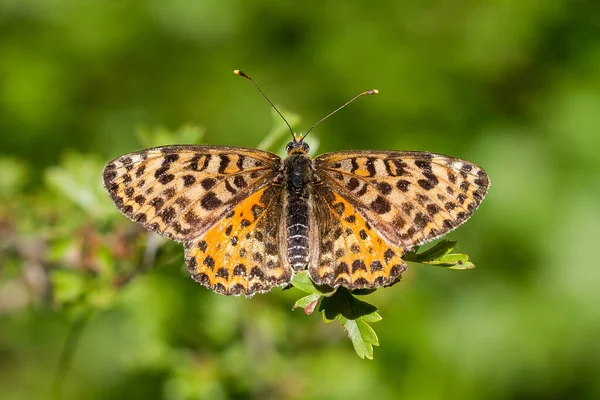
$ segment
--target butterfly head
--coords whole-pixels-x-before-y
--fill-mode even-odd
[[[293,133],[293,140],[286,145],[286,152],[288,156],[292,154],[307,154],[310,149],[308,144],[303,141],[304,136]]]

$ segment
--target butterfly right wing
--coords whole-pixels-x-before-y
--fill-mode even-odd
[[[421,152],[393,151],[344,151],[320,155],[315,160],[316,172],[321,179],[362,214],[372,226],[384,236],[388,242],[407,250],[440,237],[456,228],[470,218],[487,193],[490,183],[487,175],[482,168],[471,162],[444,155]]]
[[[132,153],[119,157],[107,164],[103,172],[104,185],[116,206],[128,217],[146,228],[169,238],[182,242],[187,241],[202,235],[235,207],[239,203],[253,193],[268,185],[280,168],[281,158],[274,154],[265,151],[233,147],[188,145],[158,147]]]
[[[415,246],[437,238],[460,225],[469,218],[485,196],[489,185],[489,180],[484,170],[472,163],[451,157],[422,152],[368,151],[352,152],[348,151],[325,154],[315,158],[315,169],[320,182],[315,184],[314,205],[317,215],[318,234],[321,240],[318,261],[309,266],[309,274],[315,283],[333,286],[342,286],[352,289],[386,286],[396,281],[406,266],[401,258],[403,253]]]

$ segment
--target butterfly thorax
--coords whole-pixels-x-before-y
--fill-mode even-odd
[[[287,251],[287,255],[289,263],[296,272],[302,270],[307,266],[309,255],[309,238],[310,220],[309,215],[310,211],[311,183],[313,179],[312,159],[305,153],[299,151],[297,152],[288,152],[288,156],[285,160],[284,164],[285,204],[285,216]]]

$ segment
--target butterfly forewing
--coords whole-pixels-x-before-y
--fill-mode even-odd
[[[315,159],[316,173],[321,180],[359,212],[389,243],[405,249],[436,239],[463,223],[470,217],[486,195],[489,185],[489,181],[485,171],[476,165],[467,161],[447,156],[422,152],[366,151],[362,152],[338,152],[321,155]]]
[[[166,146],[140,151],[122,156],[109,163],[104,169],[103,176],[104,185],[116,206],[127,216],[147,228],[160,234],[179,241],[188,241],[200,236],[225,216],[240,202],[270,183],[280,167],[281,159],[274,154],[258,150],[230,147],[200,146]]]

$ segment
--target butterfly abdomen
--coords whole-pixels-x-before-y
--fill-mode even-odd
[[[289,262],[292,267],[296,272],[304,269],[308,261],[308,242],[309,228],[308,205],[306,201],[297,198],[289,200],[286,208],[287,254]]]
[[[299,271],[304,270],[308,262],[309,252],[308,244],[309,242],[309,207],[308,203],[310,196],[310,183],[312,179],[312,170],[311,161],[309,157],[303,154],[295,154],[289,156],[285,161],[285,172],[286,208],[285,206],[287,255],[289,263],[295,271]]]

